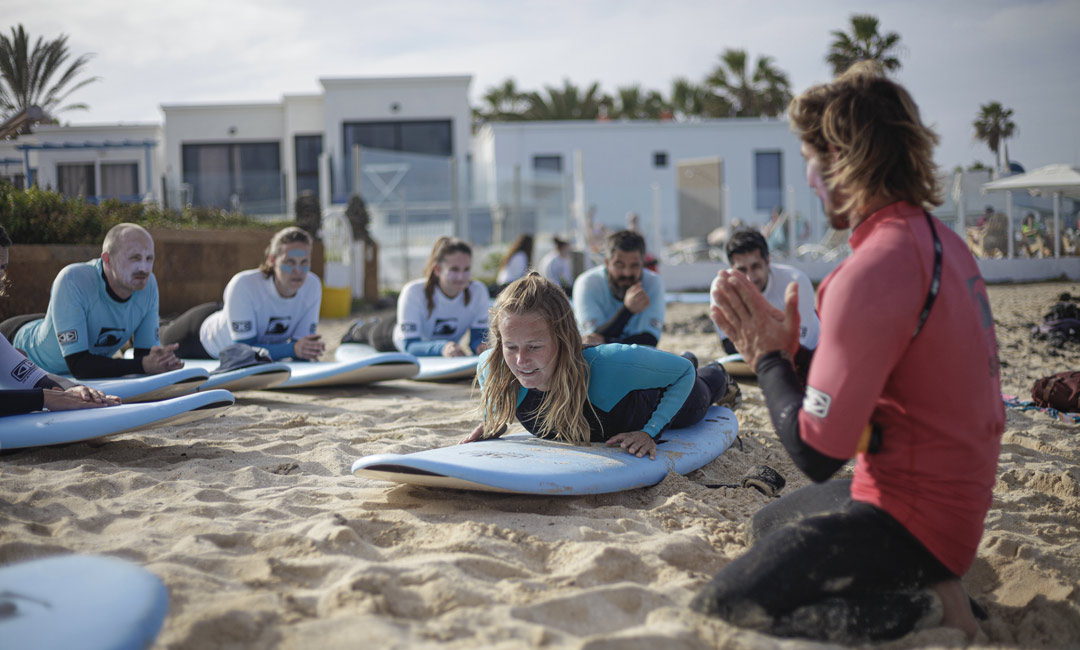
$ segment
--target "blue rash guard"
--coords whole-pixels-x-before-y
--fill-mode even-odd
[[[37,366],[50,373],[63,374],[70,372],[65,358],[85,351],[94,356],[109,358],[131,338],[134,348],[147,350],[159,344],[158,319],[158,288],[155,276],[151,274],[145,288],[134,292],[127,300],[119,301],[110,295],[102,271],[101,258],[89,262],[72,264],[62,269],[52,284],[51,295],[45,318],[28,323],[17,332],[13,343],[16,348],[24,351]],[[142,372],[131,368],[125,372]]]
[[[604,344],[583,349],[582,353],[589,368],[588,399],[593,408],[586,408],[585,414],[593,433],[592,440],[605,440],[617,434],[640,429],[655,439],[667,428],[683,406],[694,387],[697,374],[691,362],[685,358],[649,347],[623,344]],[[538,404],[543,395],[541,391],[519,387],[517,403],[519,420],[531,431],[527,416],[524,421],[521,407],[528,397]],[[480,354],[478,381],[482,387],[487,377],[486,362],[492,350]],[[597,412],[595,419],[592,414],[594,408]],[[635,421],[644,418],[644,424]],[[526,411],[534,412],[534,407]]]
[[[579,275],[573,286],[573,309],[582,335],[596,331],[620,312],[624,305],[623,300],[613,296],[605,266],[599,265]],[[650,306],[638,314],[625,314],[629,317],[616,332],[605,332],[606,342],[643,342],[639,341],[624,341],[629,337],[648,335],[653,338],[652,344],[658,341],[662,334],[665,317],[665,292],[662,278],[657,274],[646,269],[642,274],[641,284],[650,300]]]

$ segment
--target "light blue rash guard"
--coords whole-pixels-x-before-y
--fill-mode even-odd
[[[582,353],[589,368],[588,397],[591,404],[602,411],[610,412],[630,391],[648,389],[663,389],[662,396],[651,417],[642,430],[655,439],[660,434],[680,410],[694,387],[696,372],[691,362],[685,358],[646,346],[611,343],[584,348]],[[487,376],[487,361],[493,350],[488,350],[480,355],[478,369],[478,382],[482,388]],[[517,405],[520,405],[528,391],[519,385]]]
[[[48,372],[59,374],[69,373],[64,357],[84,351],[96,356],[110,357],[132,338],[134,348],[149,349],[159,344],[158,320],[159,298],[156,277],[151,274],[145,288],[134,292],[126,301],[118,302],[109,295],[102,272],[102,260],[98,258],[84,263],[76,263],[63,268],[52,284],[51,295],[45,318],[31,322],[18,329],[13,346],[24,351],[35,364]]]
[[[574,313],[582,334],[589,334],[612,318],[623,305],[623,301],[613,296],[608,280],[606,266],[599,265],[581,274],[575,281],[572,294]],[[651,301],[649,307],[637,314],[632,315],[623,329],[623,337],[644,333],[652,334],[659,342],[661,336],[665,317],[665,291],[662,279],[659,275],[645,268],[642,275],[642,286]]]

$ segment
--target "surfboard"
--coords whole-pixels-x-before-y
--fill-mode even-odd
[[[346,360],[320,362],[285,362],[291,373],[291,378],[273,388],[280,389],[359,385],[382,381],[409,378],[417,374],[419,367],[416,359],[413,355],[395,352],[379,353],[375,353]]]
[[[671,303],[700,304],[709,304],[711,299],[709,292],[675,292],[665,293],[665,303]]]
[[[756,373],[744,360],[741,354],[735,353],[720,358],[716,361],[726,370],[728,374],[735,377],[752,378],[756,378]]]
[[[212,359],[184,359],[185,367],[200,368],[210,373],[206,382],[199,387],[199,391],[215,389],[228,390],[232,392],[272,388],[288,380],[291,375],[291,370],[287,364],[280,362],[265,363],[215,374],[212,372],[219,366],[219,361]]]
[[[75,648],[86,650],[141,650],[151,646],[162,627],[168,610],[168,591],[160,579],[150,572],[132,563],[111,557],[70,555],[35,560],[0,568],[0,644],[5,648],[28,650]]]
[[[233,395],[225,390],[212,390],[155,402],[125,404],[99,408],[65,411],[27,413],[0,417],[0,450],[68,443],[153,427],[180,425],[214,416],[235,403]]]
[[[411,379],[418,381],[447,381],[461,379],[469,379],[475,376],[478,360],[477,356],[453,357],[418,357],[409,355],[418,364],[419,370]],[[343,343],[336,349],[335,358],[340,361],[360,359],[379,354],[395,354],[393,353],[378,353],[370,345],[355,343]]]
[[[473,378],[475,376],[479,360],[478,356],[465,356],[463,357],[418,357],[420,369],[417,375],[412,378],[417,381],[447,381]]]
[[[177,397],[194,393],[207,381],[209,374],[204,368],[184,367],[184,368],[153,375],[132,375],[118,378],[85,380],[68,377],[74,381],[96,388],[107,394],[119,396],[124,403],[147,402]]]
[[[651,486],[661,481],[670,471],[685,474],[703,466],[717,457],[732,444],[738,433],[738,424],[734,413],[726,408],[713,406],[700,423],[691,427],[665,432],[659,445],[656,459],[639,458],[620,448],[609,448],[597,442],[589,446],[576,446],[540,439],[528,434],[515,434],[496,439],[406,454],[381,454],[360,458],[352,465],[352,474],[362,477],[421,486],[526,494],[567,495],[600,494]]]

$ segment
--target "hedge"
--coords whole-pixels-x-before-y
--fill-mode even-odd
[[[292,223],[258,221],[245,215],[227,212],[212,208],[188,207],[181,210],[163,209],[155,204],[127,203],[112,199],[96,204],[90,203],[81,198],[70,198],[55,192],[38,188],[20,189],[0,180],[0,222],[12,240],[20,244],[100,244],[109,229],[120,223],[135,223],[146,227],[184,229],[245,229],[276,230]]]

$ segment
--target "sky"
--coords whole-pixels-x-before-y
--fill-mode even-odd
[[[526,91],[570,80],[582,87],[597,81],[607,93],[633,83],[668,95],[675,77],[702,82],[726,48],[745,49],[753,58],[766,54],[788,75],[795,93],[833,77],[824,59],[835,29],[850,30],[850,15],[867,12],[880,18],[879,31],[900,33],[902,68],[894,77],[913,94],[925,120],[942,138],[934,159],[946,169],[979,161],[991,165],[993,157],[984,143],[975,141],[973,123],[981,105],[994,100],[1013,110],[1018,132],[1008,144],[1010,157],[1029,170],[1051,163],[1080,163],[1080,3],[1076,0],[1015,1],[995,0],[883,0],[860,2],[781,0],[770,2],[734,0],[561,0],[522,2],[507,0],[184,0],[82,0],[38,0],[21,3],[0,0],[3,33],[21,23],[34,39],[68,34],[72,53],[93,53],[88,71],[101,79],[75,92],[70,101],[88,103],[90,110],[61,113],[61,119],[72,124],[162,122],[161,104],[278,101],[284,94],[319,93],[318,78],[456,74],[472,75],[470,96],[475,107],[488,89],[511,77]]]

